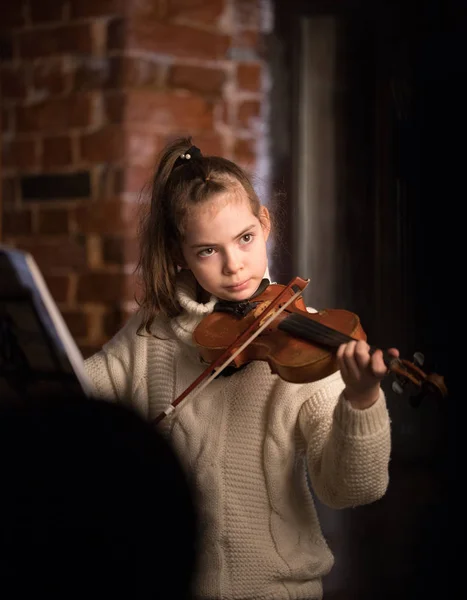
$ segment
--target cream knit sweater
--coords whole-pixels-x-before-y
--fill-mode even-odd
[[[243,600],[320,599],[322,595],[322,578],[333,566],[332,554],[323,537],[308,485],[308,479],[321,502],[336,509],[370,503],[380,498],[387,489],[390,446],[390,422],[383,393],[373,406],[365,410],[354,410],[342,396],[343,383],[339,373],[312,384],[291,384],[270,373],[269,365],[257,361],[228,377],[218,377],[199,395],[182,401],[171,415],[158,425],[170,437],[196,487],[202,537],[195,593],[201,599]],[[100,396],[130,404],[148,419],[153,419],[190,385],[204,369],[191,338],[192,331],[202,317],[212,311],[215,300],[199,305],[194,299],[194,284],[189,275],[182,274],[178,288],[178,297],[184,309],[181,316],[170,321],[157,320],[152,329],[153,336],[136,334],[140,316],[136,313],[121,331],[96,354],[86,360],[86,368]],[[148,519],[162,516],[148,513]]]

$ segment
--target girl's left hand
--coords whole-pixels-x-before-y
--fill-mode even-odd
[[[337,359],[343,380],[346,386],[344,390],[344,396],[351,404],[355,408],[362,409],[367,408],[377,401],[380,391],[380,383],[388,371],[383,359],[383,355],[381,350],[377,350],[370,355],[370,346],[363,340],[349,342],[340,346],[337,352]],[[392,348],[387,351],[394,357],[399,357],[399,350]]]

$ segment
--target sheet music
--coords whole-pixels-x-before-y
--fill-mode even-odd
[[[8,393],[29,394],[42,393],[46,390],[67,390],[74,393],[83,393],[88,396],[93,394],[93,386],[85,371],[83,357],[72,337],[33,257],[29,254],[19,250],[0,245],[0,398]]]

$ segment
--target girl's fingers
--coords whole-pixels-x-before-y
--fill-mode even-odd
[[[354,357],[355,361],[358,366],[359,370],[365,370],[368,366],[370,362],[370,354],[369,352],[370,348],[368,344],[363,340],[359,340],[356,344],[354,350]]]
[[[359,365],[356,360],[355,355],[357,345],[357,341],[351,341],[345,345],[342,359],[346,369],[348,376],[356,380],[360,377],[360,370]]]
[[[381,350],[376,350],[373,354],[371,358],[371,370],[374,376],[381,380],[387,372],[387,368],[385,364],[383,359],[383,355]]]
[[[339,347],[337,354],[341,371],[343,376],[348,382],[350,378],[357,382],[365,378],[372,377],[379,379],[383,378],[387,371],[383,358],[382,352],[379,349],[370,355],[370,346],[363,339],[358,341],[352,341]]]
[[[384,362],[382,350],[377,349],[372,356],[371,367],[373,372],[375,376],[381,379],[386,375],[388,371],[387,367]],[[399,357],[399,353],[398,349],[394,348],[389,348],[388,351],[389,354],[394,357]]]
[[[342,378],[343,378],[345,382],[348,378],[348,373],[346,365],[344,358],[344,354],[347,344],[341,344],[338,349],[336,356],[338,365],[341,372]]]

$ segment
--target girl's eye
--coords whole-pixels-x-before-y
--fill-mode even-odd
[[[205,257],[210,256],[214,253],[214,249],[212,248],[206,248],[199,252],[198,255],[201,257]]]
[[[242,242],[246,244],[250,243],[253,239],[253,235],[250,233],[248,233],[243,236],[242,237]]]

